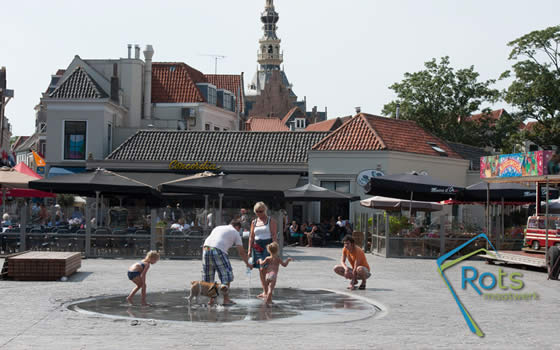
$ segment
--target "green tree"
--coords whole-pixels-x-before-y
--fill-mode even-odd
[[[481,105],[486,102],[496,102],[499,98],[499,91],[490,87],[496,80],[479,81],[479,73],[475,72],[473,67],[456,70],[451,67],[449,57],[445,55],[438,63],[435,58],[425,63],[425,69],[414,73],[405,73],[403,81],[399,83],[395,83],[389,87],[397,94],[398,100],[390,102],[384,106],[382,114],[395,117],[397,103],[400,103],[400,118],[415,121],[422,127],[434,134],[446,140],[480,146],[488,142],[484,134],[490,126],[490,121],[482,117],[480,121],[474,122],[467,117],[480,110]],[[486,108],[483,112],[490,112]]]
[[[512,48],[509,59],[518,61],[512,66],[515,78],[504,94],[504,100],[519,109],[518,114],[523,118],[531,118],[537,121],[533,128],[524,132],[525,138],[541,146],[552,145],[560,145],[560,58],[558,49],[560,42],[560,25],[540,30],[534,31],[508,43]],[[511,77],[511,71],[505,71],[501,78]]]

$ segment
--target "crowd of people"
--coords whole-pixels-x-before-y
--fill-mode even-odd
[[[287,230],[287,241],[292,244],[309,247],[312,247],[317,244],[324,245],[329,241],[341,242],[343,237],[348,234],[352,234],[352,227],[349,221],[339,216],[337,221],[333,216],[330,220],[324,219],[320,224],[304,222],[300,224],[295,220],[293,220]]]

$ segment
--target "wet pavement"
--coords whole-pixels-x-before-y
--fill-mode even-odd
[[[308,290],[289,288],[277,288],[274,293],[273,305],[268,306],[261,300],[254,297],[262,290],[256,289],[248,290],[236,289],[232,290],[230,296],[237,304],[230,306],[215,305],[211,306],[206,305],[208,298],[203,297],[189,305],[184,291],[161,292],[149,293],[148,298],[151,306],[145,307],[137,305],[132,306],[128,305],[122,296],[91,298],[73,303],[68,307],[72,310],[79,312],[115,318],[193,322],[215,322],[220,323],[254,321],[266,321],[274,323],[328,323],[361,320],[374,316],[379,308],[363,299],[327,290]]]

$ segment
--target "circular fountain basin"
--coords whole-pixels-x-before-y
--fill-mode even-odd
[[[125,296],[97,297],[74,302],[69,305],[69,309],[79,312],[114,318],[156,320],[176,322],[206,322],[229,323],[260,321],[266,321],[276,323],[336,323],[360,320],[372,317],[380,314],[381,309],[368,300],[357,295],[345,294],[328,290],[310,290],[286,288],[278,288],[274,290],[273,305],[269,306],[255,296],[262,290],[258,289],[246,290],[235,290],[230,291],[230,298],[237,303],[231,306],[220,306],[221,298],[217,299],[219,305],[211,306],[206,305],[208,298],[202,297],[197,301],[195,298],[190,306],[183,291],[149,293],[147,298],[151,306],[145,307],[137,305],[131,306],[126,303]]]

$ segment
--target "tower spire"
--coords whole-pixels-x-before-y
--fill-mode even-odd
[[[280,65],[283,61],[283,55],[280,51],[280,44],[281,40],[277,37],[276,32],[277,28],[276,24],[279,19],[279,15],[275,10],[273,0],[266,0],[265,9],[261,14],[261,21],[263,24],[263,29],[264,33],[262,38],[259,41],[258,63],[260,64],[262,70],[280,70]]]

